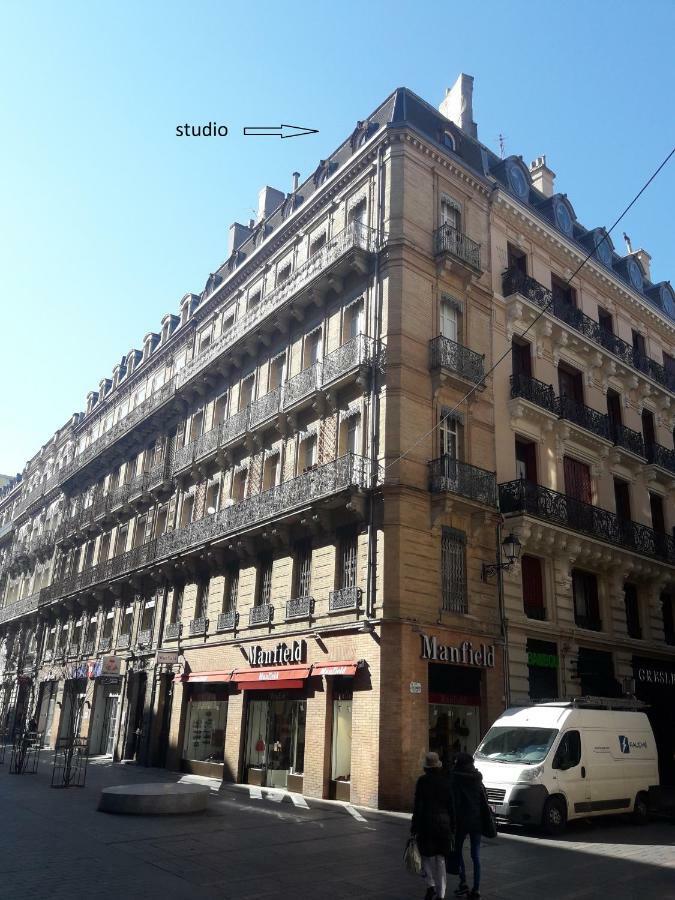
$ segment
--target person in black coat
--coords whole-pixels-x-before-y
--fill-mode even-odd
[[[484,817],[489,810],[481,773],[475,768],[473,757],[467,753],[458,753],[455,758],[454,767],[452,771],[452,787],[456,818],[456,838],[455,843],[460,882],[459,888],[455,892],[455,896],[467,896],[473,900],[480,898],[480,848]],[[463,856],[463,846],[467,836],[470,840],[470,852],[473,865],[473,889],[469,892]]]
[[[443,900],[446,895],[446,875],[445,858],[453,853],[456,825],[451,782],[442,770],[442,763],[437,753],[431,752],[425,755],[424,764],[424,774],[418,780],[416,785],[411,830],[411,834],[415,836],[422,859],[427,887],[425,900]]]

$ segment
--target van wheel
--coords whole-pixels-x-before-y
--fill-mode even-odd
[[[637,825],[646,825],[649,820],[649,810],[647,796],[643,793],[639,793],[636,797],[632,814],[633,823]]]
[[[544,806],[542,816],[542,827],[546,834],[553,835],[558,835],[565,831],[567,820],[567,811],[565,801],[560,798],[552,797],[547,800]]]

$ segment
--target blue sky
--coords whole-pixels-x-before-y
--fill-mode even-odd
[[[475,76],[474,111],[481,139],[496,151],[499,132],[505,135],[507,153],[522,154],[527,162],[544,152],[582,222],[590,226],[610,223],[675,142],[673,36],[675,32],[675,4],[671,0],[566,2],[398,2],[282,3],[170,2],[27,2],[4,5],[0,18],[0,64],[2,140],[0,144],[1,400],[0,473],[15,473],[85,401],[86,393],[171,310],[186,291],[198,292],[226,254],[228,224],[253,217],[259,188],[267,184],[289,191],[294,169],[305,177],[395,86],[406,85],[436,106],[461,70]],[[653,278],[674,280],[672,204],[675,193],[675,161],[620,226],[653,255]],[[293,140],[243,138],[241,127],[283,122],[317,128],[319,134]],[[227,138],[177,139],[177,123],[226,123],[232,132]]]

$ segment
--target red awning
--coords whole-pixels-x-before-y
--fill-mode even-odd
[[[330,677],[331,676],[354,676],[359,666],[359,662],[352,660],[350,661],[330,661],[314,664],[312,668],[312,674],[315,675]]]
[[[232,680],[236,682],[237,688],[244,690],[289,689],[303,687],[304,680],[310,675],[310,665],[302,666],[286,666],[282,668],[266,667],[258,669],[251,669],[235,670],[232,675]]]
[[[187,674],[178,675],[174,679],[175,682],[204,683],[212,682],[219,683],[226,683],[231,681],[233,674],[232,670],[226,671],[191,672]]]

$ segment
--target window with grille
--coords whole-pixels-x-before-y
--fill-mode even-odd
[[[354,532],[353,534],[346,535],[341,539],[340,546],[340,570],[339,585],[341,589],[355,587],[357,580],[357,536]]]
[[[258,601],[256,605],[268,605],[271,601],[272,569],[272,559],[262,560],[259,569],[259,582]]]
[[[236,609],[238,599],[239,577],[239,567],[236,566],[229,569],[227,573],[226,584],[226,588],[224,596],[223,612],[228,612]]]
[[[312,554],[311,545],[300,545],[297,552],[296,559],[296,579],[295,596],[299,598],[311,596],[311,574]]]
[[[442,535],[441,571],[442,577],[442,610],[460,613],[468,613],[466,574],[466,537],[464,533],[451,528],[444,528]]]
[[[170,618],[170,623],[173,624],[180,622],[182,613],[182,609],[184,588],[183,584],[178,584],[174,586]]]
[[[197,619],[204,617],[206,614],[208,604],[209,584],[208,578],[204,578],[199,581],[197,587],[197,596],[195,606],[195,611],[194,618]]]

